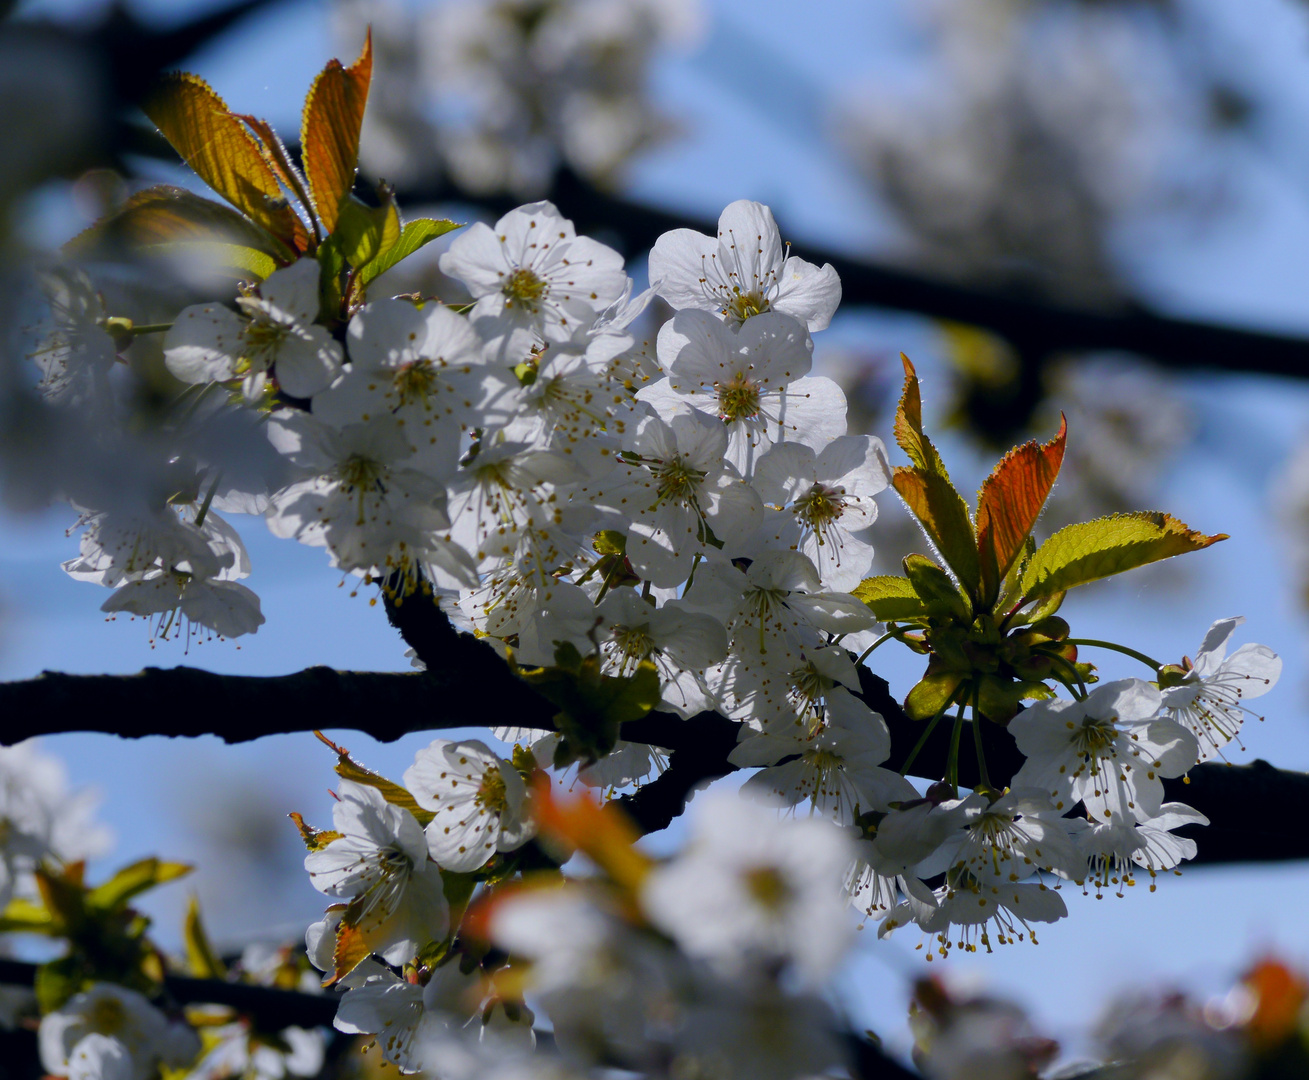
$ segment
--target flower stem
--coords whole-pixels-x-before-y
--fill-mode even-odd
[[[857,659],[855,663],[856,667],[861,666],[868,656],[882,644],[888,640],[894,638],[900,638],[906,631],[902,628],[897,627],[889,630],[865,650]]]
[[[166,323],[144,324],[133,324],[130,331],[132,334],[137,335],[166,332],[172,328],[173,323],[168,322]]]
[[[965,710],[965,704],[961,702],[954,722],[946,771],[945,780],[958,796],[958,761]]]
[[[905,776],[943,715],[948,707],[948,701],[927,723],[925,729],[906,759],[900,771],[901,776]]]
[[[979,786],[990,791],[992,785],[990,781],[983,744],[981,730],[981,720],[978,710],[978,702],[980,694],[980,687],[975,685],[972,697],[972,725],[973,739],[979,774]]]
[[[1088,646],[1102,648],[1118,652],[1136,659],[1151,668],[1157,673],[1163,666],[1157,661],[1147,655],[1128,647],[1111,642],[1095,639],[1078,639],[1068,638],[1065,643],[1077,646]]]
[[[1089,695],[1085,682],[1073,663],[1063,656],[1055,652],[1043,650],[1037,650],[1045,656],[1064,665],[1072,674],[1081,689],[1080,699],[1083,700]],[[1076,689],[1064,678],[1059,679],[1076,697]]]

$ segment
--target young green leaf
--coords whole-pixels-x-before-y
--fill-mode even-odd
[[[462,226],[448,219],[417,219],[404,224],[398,241],[361,269],[359,276],[361,283],[365,286],[386,271],[417,251],[432,240]]]
[[[930,614],[930,609],[916,591],[913,584],[908,578],[892,575],[884,575],[865,579],[851,592],[855,597],[867,605],[879,621],[886,622],[923,618]]]
[[[128,900],[157,886],[179,878],[191,872],[193,868],[187,864],[163,861],[155,857],[149,857],[131,864],[119,870],[109,879],[86,893],[85,903],[88,908],[104,911],[119,909],[126,905]]]
[[[306,98],[302,119],[302,137],[304,169],[316,213],[328,233],[336,230],[342,204],[353,186],[358,160],[360,135],[372,74],[372,44],[369,30],[360,57],[348,69],[333,58],[315,79]]]
[[[248,260],[261,259],[260,265],[283,266],[295,260],[295,253],[230,208],[177,187],[161,185],[135,193],[117,212],[100,220],[64,245],[63,255],[72,258],[112,255],[117,247],[144,253],[195,250],[203,256],[205,249],[187,245],[206,245],[237,248],[249,252]]]
[[[967,677],[967,673],[950,669],[933,671],[934,662],[929,662],[928,671],[910,691],[904,703],[905,714],[911,719],[917,721],[927,720],[941,712],[948,706]]]
[[[977,543],[967,504],[952,484],[941,458],[922,428],[921,397],[916,371],[911,361],[902,354],[905,382],[894,425],[895,438],[914,465],[895,469],[892,479],[893,486],[922,526],[934,546],[971,598],[977,595],[980,582]]]
[[[401,235],[400,222],[394,202],[388,196],[380,207],[372,208],[350,195],[340,203],[338,218],[334,234],[338,239],[341,251],[350,266],[358,270],[366,267],[398,242]]]
[[[980,567],[982,608],[988,609],[995,603],[1006,575],[1023,550],[1025,543],[1041,512],[1061,467],[1067,435],[1066,421],[1061,417],[1060,429],[1054,439],[1043,445],[1031,441],[1008,452],[996,466],[979,491],[976,528]]]
[[[943,473],[932,473],[919,469],[900,467],[893,472],[892,482],[897,492],[923,528],[937,552],[955,574],[963,588],[971,595],[976,593],[980,580],[977,546],[967,505]]]
[[[947,610],[961,620],[968,620],[971,615],[971,607],[966,597],[961,594],[955,583],[943,569],[926,556],[912,553],[904,558],[903,565],[907,576],[918,596],[930,607]]]
[[[175,72],[165,75],[152,95],[142,104],[143,111],[201,179],[259,226],[299,252],[309,247],[309,236],[303,223],[291,208],[252,134],[208,84],[195,75]]]
[[[1024,602],[1065,592],[1071,588],[1180,554],[1203,549],[1228,537],[1224,534],[1207,535],[1193,530],[1172,516],[1161,512],[1138,512],[1112,515],[1065,527],[1048,538],[1033,555],[1023,575],[1022,588]]]
[[[894,423],[893,430],[896,441],[917,468],[945,476],[946,471],[937,451],[923,431],[920,387],[914,365],[905,354],[900,353],[905,375],[905,380]]]

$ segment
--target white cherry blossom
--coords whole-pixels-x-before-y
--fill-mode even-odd
[[[1245,621],[1242,616],[1216,621],[1207,633],[1198,653],[1178,682],[1164,682],[1162,700],[1163,710],[1193,733],[1199,744],[1201,762],[1214,757],[1228,743],[1237,737],[1246,715],[1251,712],[1242,702],[1267,693],[1281,676],[1282,659],[1267,646],[1250,643],[1243,645],[1230,656],[1226,656],[1227,642],[1234,629]]]
[[[405,964],[428,942],[443,940],[449,928],[449,912],[438,867],[430,861],[422,828],[407,809],[388,803],[376,788],[342,779],[333,809],[334,830],[343,835],[306,856],[305,867],[316,889],[350,901],[345,917],[363,936],[371,950],[390,963]]]
[[[1080,799],[1091,818],[1104,822],[1144,822],[1159,814],[1163,796],[1163,779],[1180,776],[1197,762],[1198,746],[1194,735],[1178,722],[1159,716],[1160,694],[1157,688],[1140,680],[1127,679],[1100,685],[1084,700],[1054,699],[1035,703],[1011,720],[1008,728],[1027,759],[1013,779],[1014,788],[1035,787],[1048,793],[1057,810],[1065,811]]]
[[[627,536],[625,555],[636,574],[660,587],[674,587],[687,579],[697,554],[702,556],[714,541],[735,547],[751,535],[763,516],[759,496],[725,459],[728,443],[728,431],[720,421],[698,410],[683,407],[666,420],[653,414],[641,417],[611,475],[581,488],[596,504],[619,516]]]
[[[776,443],[758,462],[751,482],[764,500],[784,511],[776,522],[771,520],[765,525],[774,542],[804,553],[814,563],[824,584],[839,591],[853,588],[872,572],[873,548],[863,535],[877,518],[877,506],[872,496],[886,488],[889,482],[882,442],[874,437],[844,435],[836,438],[819,452],[800,442]]]
[[[482,866],[498,851],[513,851],[531,837],[534,828],[525,808],[526,789],[517,771],[478,740],[453,741],[437,739],[416,754],[414,764],[404,773],[404,782],[420,806],[436,814],[425,830],[429,853],[442,868],[456,872],[469,872]]]
[[[824,721],[817,731],[807,736],[763,733],[748,736],[728,755],[731,762],[744,768],[766,766],[748,780],[742,790],[768,793],[790,808],[808,799],[817,813],[845,826],[851,824],[857,814],[918,797],[914,787],[899,774],[880,767],[890,753],[890,735],[883,718],[840,686],[827,691]]]
[[[176,1069],[188,1066],[199,1050],[201,1044],[189,1024],[171,1021],[140,993],[115,984],[99,982],[71,997],[64,1005],[42,1018],[38,1035],[41,1063],[46,1072],[55,1076],[94,1076],[93,1067],[106,1068],[109,1076],[126,1080],[152,1080],[161,1065]]]
[[[303,478],[274,493],[266,520],[275,536],[291,537],[311,546],[326,547],[334,565],[348,571],[396,574],[411,587],[424,561],[437,561],[443,570],[466,582],[471,580],[471,566],[465,553],[439,539],[438,532],[449,524],[444,511],[445,489],[438,479],[419,469],[404,431],[389,414],[336,429],[300,411],[281,410],[268,421],[269,439],[299,468]]]
[[[834,824],[817,818],[776,818],[774,811],[731,794],[696,801],[688,845],[673,861],[652,871],[641,885],[640,902],[650,921],[667,933],[692,957],[703,958],[730,975],[749,970],[754,964],[781,961],[791,964],[804,979],[815,982],[829,974],[844,952],[853,928],[845,917],[840,885],[852,852],[844,834]]]
[[[820,267],[788,254],[770,209],[758,203],[740,199],[726,207],[719,219],[717,239],[685,228],[663,233],[650,253],[649,277],[660,295],[674,308],[712,311],[736,326],[759,314],[772,311],[791,316],[815,332],[826,329],[842,297],[839,278],[830,263]]]
[[[308,256],[270,275],[253,294],[237,297],[238,314],[219,304],[192,305],[179,313],[164,341],[165,361],[170,372],[185,383],[224,382],[241,376],[245,397],[251,401],[260,397],[271,373],[285,393],[305,399],[325,388],[339,372],[344,357],[341,348],[324,327],[313,325],[319,313],[319,263]]]
[[[845,432],[845,398],[839,387],[827,378],[807,376],[812,364],[812,344],[802,323],[788,316],[770,312],[752,318],[738,331],[733,331],[706,311],[682,310],[660,328],[657,359],[669,377],[640,389],[637,396],[665,416],[686,404],[721,419],[729,432],[727,458],[744,478],[751,478],[757,461],[773,443],[796,440],[819,449]]]
[[[535,202],[515,209],[498,220],[493,228],[479,221],[460,233],[439,260],[441,271],[464,282],[476,302],[470,317],[488,342],[500,342],[502,356],[514,363],[525,357],[535,339],[564,342],[593,323],[598,315],[624,294],[628,283],[621,254],[589,238],[577,236],[571,222],[561,217],[551,202]]]
[[[1155,891],[1155,879],[1160,871],[1172,870],[1182,862],[1196,857],[1197,846],[1194,840],[1173,835],[1173,830],[1189,824],[1208,825],[1210,819],[1193,808],[1179,802],[1171,802],[1161,805],[1159,813],[1147,821],[1134,824],[1122,821],[1102,823],[1073,819],[1068,823],[1079,850],[1088,863],[1087,879],[1095,886],[1097,895],[1114,885],[1121,896],[1123,886],[1134,886],[1134,866],[1144,869],[1151,880],[1148,890]]]
[[[31,355],[42,374],[40,388],[44,396],[52,402],[84,404],[93,409],[102,407],[109,396],[108,376],[117,358],[117,344],[105,328],[106,312],[102,298],[83,271],[71,266],[59,266],[39,275],[41,288],[49,305],[53,323]]]
[[[453,472],[464,432],[474,427],[503,425],[514,415],[518,393],[518,382],[504,366],[486,362],[482,342],[467,319],[435,301],[419,307],[407,300],[383,299],[365,305],[352,318],[347,335],[352,369],[326,391],[313,397],[313,415],[338,428],[388,414],[395,417],[421,461],[431,463],[432,472],[441,477]]]

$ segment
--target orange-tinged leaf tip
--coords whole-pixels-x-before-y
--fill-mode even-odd
[[[914,365],[906,353],[901,352],[900,356],[905,374],[907,378],[916,378],[916,370]]]
[[[302,118],[303,168],[318,217],[328,232],[336,230],[341,202],[347,197],[353,185],[358,159],[360,134],[370,86],[373,60],[370,27],[359,58],[347,68],[337,59],[330,60],[315,79],[306,98]]]

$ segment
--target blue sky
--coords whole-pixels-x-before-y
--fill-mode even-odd
[[[823,138],[829,102],[859,80],[902,76],[913,37],[891,4],[758,2],[748,8],[717,0],[702,49],[660,63],[655,92],[686,129],[684,137],[637,166],[629,190],[643,199],[713,217],[728,201],[745,196],[772,203],[789,237],[836,247],[886,251],[896,228]],[[1198,422],[1196,439],[1168,469],[1159,504],[1199,529],[1230,532],[1233,539],[1193,558],[1187,575],[1148,571],[1073,599],[1065,611],[1083,637],[1121,637],[1158,657],[1193,652],[1211,620],[1239,613],[1250,618],[1237,639],[1267,642],[1287,661],[1281,685],[1266,700],[1267,722],[1248,729],[1249,756],[1309,770],[1309,711],[1305,706],[1306,621],[1272,515],[1278,472],[1291,449],[1309,433],[1309,384],[1227,375],[1178,380]],[[76,551],[69,511],[0,521],[0,678],[24,678],[42,671],[120,672],[185,663],[225,672],[271,675],[318,663],[363,670],[404,670],[403,645],[363,592],[353,600],[320,551],[273,539],[258,521],[241,521],[268,623],[241,644],[148,647],[144,625],[102,620],[99,590],[67,578],[57,565]],[[1271,0],[1246,0],[1239,20],[1220,2],[1205,3],[1234,74],[1275,101],[1263,126],[1228,154],[1238,201],[1225,222],[1207,231],[1168,233],[1169,244],[1122,242],[1124,258],[1144,295],[1175,311],[1210,319],[1309,332],[1304,253],[1309,249],[1309,145],[1300,134],[1309,115],[1309,36],[1303,7]],[[949,966],[1032,1004],[1057,1035],[1072,1037],[1110,991],[1157,979],[1218,991],[1260,950],[1274,947],[1309,965],[1309,931],[1293,900],[1309,886],[1309,867],[1292,866],[1190,871],[1151,894],[1098,900],[1068,895],[1072,917],[1040,933],[1041,946],[1010,946],[995,956],[952,959]],[[271,830],[287,809],[327,817],[331,756],[308,735],[225,749],[214,738],[128,742],[100,736],[66,736],[48,740],[77,782],[97,785],[119,839],[116,860],[151,853],[199,860],[216,826],[203,821],[206,800],[221,808],[242,792],[267,804]],[[354,50],[330,41],[321,4],[288,0],[190,64],[236,108],[294,129],[305,88],[327,57]],[[903,930],[891,943],[868,942],[846,975],[847,997],[861,1024],[903,1037],[904,973],[923,970],[916,939]],[[323,905],[303,879],[261,897],[259,864],[231,880],[210,872],[198,891],[219,913],[220,933],[302,923]],[[817,340],[819,356],[845,346],[872,352],[906,349],[922,362],[929,406],[944,384],[933,372],[935,337],[919,319],[850,312]],[[398,777],[426,739],[416,735],[390,747],[346,732],[339,737],[373,767]],[[157,903],[161,939],[172,942],[185,889],[177,886]],[[916,672],[916,663],[887,659],[884,671],[903,694]],[[155,0],[137,7],[174,18],[182,4]],[[87,7],[73,0],[25,5],[64,13]],[[1105,657],[1106,677],[1142,673]],[[270,858],[296,858],[289,838]]]

